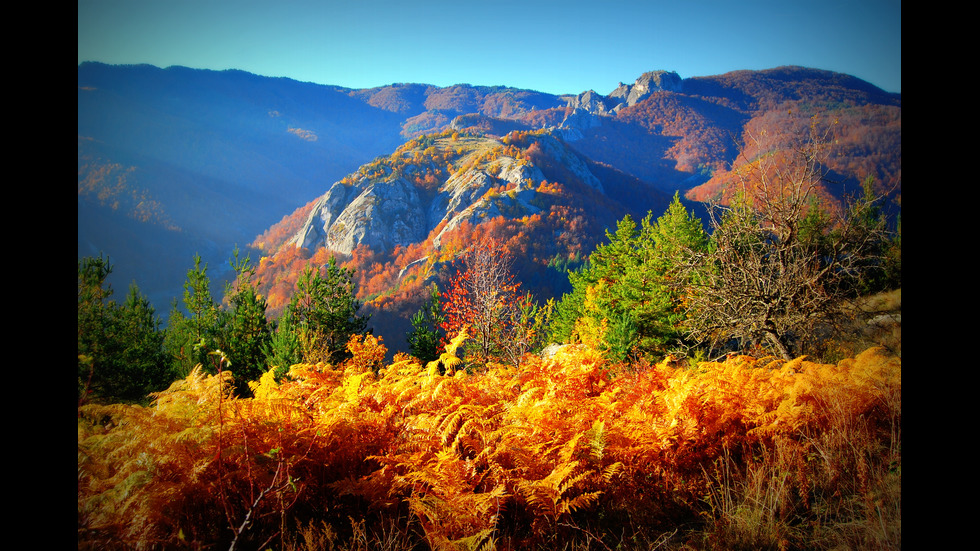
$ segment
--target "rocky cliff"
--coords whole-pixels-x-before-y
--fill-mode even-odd
[[[317,200],[304,225],[290,240],[291,244],[311,250],[323,247],[347,256],[359,245],[365,245],[375,252],[390,253],[394,248],[424,241],[436,228],[441,228],[432,241],[437,249],[443,236],[467,221],[476,224],[483,220],[503,216],[510,218],[532,215],[540,211],[537,188],[546,179],[542,170],[531,161],[527,154],[528,147],[515,147],[501,139],[485,136],[461,136],[444,135],[432,142],[419,140],[389,156],[377,159],[349,177],[335,183]],[[530,140],[540,153],[572,174],[579,184],[602,194],[604,186],[582,159],[549,133],[537,133]],[[435,186],[425,186],[420,175],[437,173],[441,162],[449,167]]]
[[[680,92],[682,88],[682,80],[676,72],[654,71],[642,74],[632,85],[621,83],[609,96],[603,96],[591,90],[567,99],[568,105],[573,111],[562,121],[562,128],[583,130],[600,126],[602,116],[614,116],[623,108],[632,106],[642,101],[655,92],[660,91]],[[566,132],[565,137],[574,139],[578,134]]]

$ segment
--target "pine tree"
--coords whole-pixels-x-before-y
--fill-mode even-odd
[[[644,274],[635,291],[636,295],[645,298],[634,313],[639,323],[639,347],[643,350],[664,352],[673,345],[683,343],[685,330],[683,324],[686,316],[683,307],[687,284],[684,267],[691,262],[692,257],[706,250],[709,242],[709,237],[701,220],[682,205],[677,192],[665,213],[651,225],[645,225],[643,231],[654,244],[650,256],[642,258],[640,272]],[[638,283],[632,278],[626,278],[626,285]]]
[[[439,288],[433,283],[429,289],[429,296],[421,308],[412,318],[412,328],[407,336],[409,347],[409,353],[420,360],[423,366],[437,359],[441,353],[442,343],[444,336],[439,328],[445,319],[441,310]]]
[[[337,365],[350,356],[346,346],[351,335],[367,333],[368,318],[357,314],[362,304],[356,298],[353,270],[346,269],[337,265],[335,257],[331,257],[322,270],[311,266],[306,268],[297,283],[297,287],[289,306],[295,325],[298,329],[303,349],[303,360],[311,363],[324,362]]]
[[[165,347],[171,359],[173,372],[177,378],[186,377],[196,365],[200,364],[207,372],[216,373],[218,368],[210,353],[221,348],[220,341],[226,319],[218,304],[212,297],[206,265],[202,266],[200,254],[194,256],[194,266],[188,273],[184,286],[183,301],[184,311],[180,311],[176,298],[172,304],[168,327],[166,332]]]
[[[161,329],[161,323],[147,297],[142,294],[134,281],[130,287],[130,291],[119,313],[119,339],[125,344],[120,356],[121,370],[124,375],[119,385],[118,396],[134,399],[144,399],[148,393],[161,390],[171,383],[173,379],[164,349],[164,334]]]
[[[78,261],[77,281],[78,285],[78,392],[79,403],[83,403],[98,384],[105,358],[112,355],[112,351],[105,348],[114,344],[108,337],[112,331],[112,323],[111,308],[108,299],[113,291],[105,286],[105,280],[113,269],[107,260],[101,255],[97,258],[88,257]]]
[[[288,372],[290,367],[303,361],[303,346],[300,337],[300,329],[291,307],[287,305],[280,317],[274,322],[269,341],[264,350],[266,358],[266,365],[273,369],[276,381],[281,381]]]
[[[221,350],[224,351],[234,374],[239,394],[248,393],[247,381],[257,381],[266,370],[266,353],[271,341],[272,336],[266,315],[267,304],[265,298],[259,295],[254,281],[255,269],[251,266],[249,257],[240,260],[237,246],[230,264],[236,275],[234,287],[230,284],[226,292],[231,308],[221,340]]]
[[[551,339],[565,342],[580,340],[596,346],[614,360],[622,360],[632,353],[661,354],[682,342],[684,313],[681,307],[684,291],[681,268],[692,251],[702,251],[707,245],[707,235],[700,220],[688,212],[676,193],[671,205],[655,223],[650,212],[639,225],[628,215],[618,222],[615,233],[607,231],[608,243],[597,247],[584,267],[568,274],[574,291],[565,295],[556,308],[556,315],[551,327]]]
[[[172,381],[163,349],[163,338],[155,312],[148,299],[140,293],[134,282],[131,286],[125,302],[120,305],[110,299],[114,290],[105,282],[113,267],[101,254],[99,258],[85,258],[78,262],[78,329],[79,403],[84,402],[94,395],[103,401],[144,401],[150,392],[161,390]]]

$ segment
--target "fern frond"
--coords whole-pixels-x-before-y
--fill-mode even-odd
[[[461,408],[443,418],[438,428],[440,435],[441,442],[444,447],[449,447],[455,439],[458,431],[464,422],[463,419],[466,413],[465,408]]]
[[[427,371],[430,378],[437,374],[440,364],[444,367],[446,376],[452,376],[457,366],[463,363],[457,354],[457,350],[468,337],[468,327],[464,326],[457,335],[445,346],[444,351],[437,360],[432,361],[427,364]]]
[[[346,403],[356,403],[358,400],[358,395],[362,382],[367,376],[371,375],[371,372],[367,371],[362,373],[350,376],[343,381],[342,386],[344,396]]]
[[[619,474],[622,470],[624,466],[622,462],[616,462],[604,468],[601,474],[602,479],[608,483]]]
[[[578,460],[558,465],[541,481],[543,485],[554,490],[558,497],[568,489],[567,482],[572,473],[580,466]]]
[[[445,352],[453,356],[457,356],[456,351],[469,337],[469,326],[463,326],[457,335],[445,346]]]
[[[577,461],[572,461],[573,456],[574,457],[579,440],[584,436],[584,433],[576,433],[568,442],[562,445],[559,457],[560,463],[567,464],[570,462],[577,464]]]
[[[441,356],[440,359],[434,360],[429,362],[426,367],[426,376],[428,380],[432,380],[439,375],[439,367],[442,362]]]
[[[452,550],[461,551],[492,551],[497,548],[494,538],[492,538],[493,528],[489,528],[469,536],[448,542]]]
[[[577,510],[591,507],[602,493],[601,491],[594,491],[581,494],[569,500],[565,500],[561,502],[560,508],[559,512],[566,513],[571,513]]]
[[[581,482],[593,475],[593,471],[588,470],[580,473],[561,482],[558,488],[558,496],[563,496]]]
[[[588,442],[590,450],[590,454],[595,458],[599,460],[603,458],[606,445],[606,436],[605,423],[601,420],[597,420],[588,432],[589,437]]]
[[[256,399],[265,399],[281,395],[278,384],[275,379],[274,369],[270,369],[262,375],[258,381],[249,381],[248,385],[253,394]]]

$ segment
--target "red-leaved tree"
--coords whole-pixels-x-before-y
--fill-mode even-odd
[[[488,236],[468,248],[459,258],[460,266],[442,297],[445,320],[441,326],[447,339],[453,338],[463,330],[467,331],[470,339],[464,348],[468,356],[485,364],[493,359],[504,359],[519,367],[522,356],[535,347],[542,333],[540,329],[548,309],[538,307],[529,293],[523,293],[511,269],[513,261],[502,243]]]

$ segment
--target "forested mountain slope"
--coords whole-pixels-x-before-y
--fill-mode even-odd
[[[432,281],[445,287],[446,267],[472,243],[488,235],[502,241],[505,253],[514,259],[521,280],[544,300],[569,290],[565,267],[588,254],[603,231],[626,213],[641,216],[648,210],[664,210],[670,198],[652,186],[582,157],[549,131],[515,131],[497,139],[473,129],[430,134],[409,141],[389,156],[380,157],[332,185],[327,193],[277,224],[252,244],[261,252],[257,274],[274,314],[286,303],[302,270],[308,263],[323,264],[333,254],[357,273],[359,294],[374,317],[375,328],[383,334],[400,335],[407,331],[409,317],[418,307]]]
[[[563,97],[499,87],[400,84],[358,91],[225,71],[79,65],[78,196],[78,548],[345,548],[901,549],[901,223],[901,164],[901,99],[845,75],[796,67],[685,79],[675,73],[652,71],[604,96],[591,91]],[[166,325],[157,317],[176,296]]]
[[[798,67],[689,78],[662,71],[647,73],[604,96],[592,91],[560,96],[497,86],[402,84],[359,90],[263,77],[242,72],[83,63],[78,66],[78,256],[107,252],[114,260],[118,288],[135,279],[161,310],[179,291],[194,252],[200,253],[219,280],[233,246],[265,242],[267,263],[279,252],[279,237],[305,229],[310,239],[293,239],[308,250],[289,254],[299,257],[338,253],[366,279],[361,296],[371,299],[393,291],[380,285],[380,272],[405,270],[395,259],[413,246],[422,248],[440,222],[453,231],[463,220],[511,226],[515,236],[535,235],[524,218],[547,214],[527,209],[529,198],[559,197],[551,207],[579,205],[582,211],[555,218],[549,242],[563,267],[569,256],[584,255],[624,213],[661,212],[676,189],[697,200],[724,198],[732,166],[753,152],[742,147],[748,134],[766,129],[783,130],[810,116],[840,120],[841,140],[848,148],[831,167],[846,191],[873,173],[881,189],[901,198],[901,98],[846,75]],[[416,195],[426,215],[411,216],[414,226],[394,237],[392,226],[373,226],[373,237],[355,237],[350,222],[359,207],[365,216],[367,200],[387,210],[381,184]],[[345,215],[345,236],[317,241],[307,218],[328,194],[333,202],[329,216],[319,207],[320,230]],[[401,165],[410,173],[377,173],[384,166]],[[498,193],[497,202],[480,202],[487,193]],[[497,149],[499,158],[477,158]],[[559,251],[562,241],[578,244]],[[341,197],[341,187],[357,191]],[[504,144],[504,136],[521,139]]]

